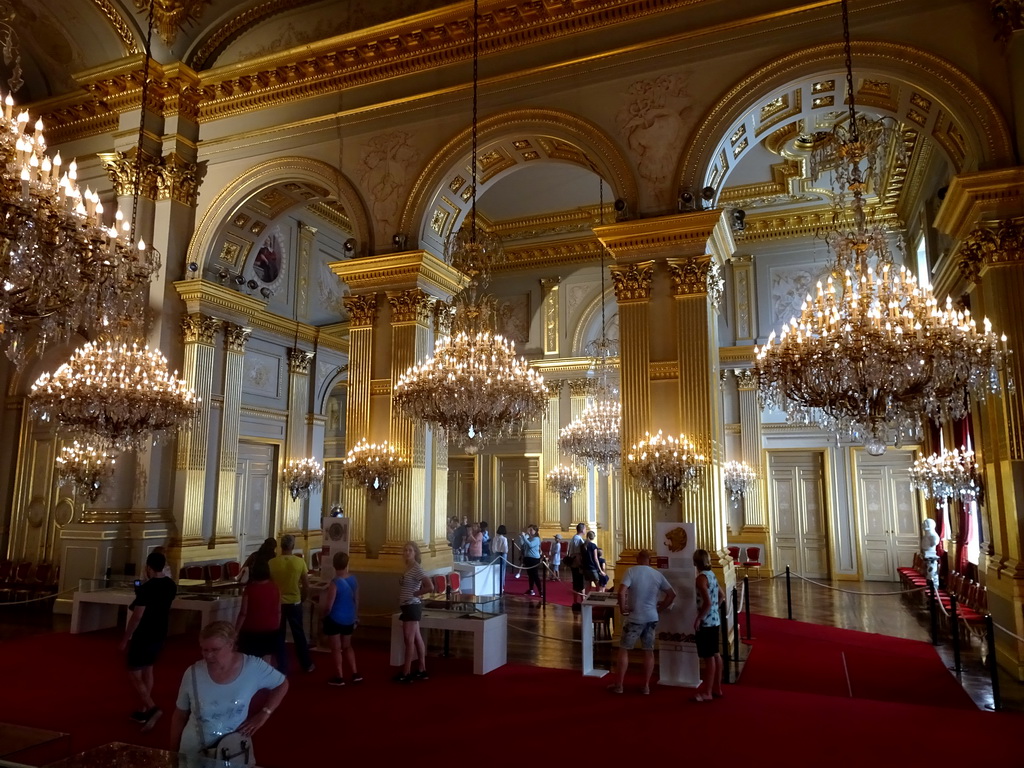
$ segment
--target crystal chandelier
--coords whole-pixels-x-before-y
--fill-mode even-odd
[[[116,462],[113,454],[105,450],[74,441],[71,445],[64,445],[56,459],[58,485],[63,486],[69,483],[78,492],[85,494],[90,503],[96,501],[102,489],[102,482],[113,474]]]
[[[387,441],[380,443],[368,443],[364,437],[347,454],[344,464],[345,477],[355,484],[364,486],[373,499],[381,503],[386,497],[389,489],[399,477],[400,470],[408,466],[408,461],[396,447]]]
[[[833,165],[838,227],[825,238],[835,255],[834,275],[802,304],[801,315],[784,326],[776,344],[774,331],[765,345],[754,351],[762,403],[785,411],[792,422],[813,424],[846,438],[861,441],[872,456],[884,453],[887,443],[920,439],[922,417],[941,422],[962,418],[969,410],[970,396],[984,400],[988,394],[1001,393],[1000,371],[1006,370],[1006,338],[998,339],[987,320],[980,330],[968,310],[955,310],[948,298],[943,308],[928,289],[903,267],[895,269],[886,231],[869,223],[864,197],[868,185],[879,183],[881,158],[894,134],[891,126],[870,125],[855,110],[847,2],[842,3],[849,115],[845,126],[837,128],[821,151],[818,167]],[[898,155],[903,146],[897,135],[894,145]]]
[[[974,452],[965,447],[950,451],[944,449],[941,454],[934,454],[917,459],[911,467],[910,476],[912,487],[924,492],[926,498],[944,499],[958,498],[964,501],[972,501],[981,495],[981,487],[974,458]]]
[[[408,416],[434,425],[443,431],[449,443],[460,447],[468,454],[476,454],[485,443],[519,432],[527,422],[542,415],[546,409],[547,399],[542,376],[530,367],[524,358],[516,356],[513,343],[493,332],[494,298],[484,293],[493,266],[503,258],[500,240],[477,224],[478,121],[477,117],[479,28],[478,0],[474,0],[473,51],[473,105],[471,171],[471,204],[469,220],[446,240],[445,255],[448,262],[468,277],[467,286],[452,299],[455,310],[451,337],[438,338],[433,357],[407,370],[396,382],[393,395],[394,404]]]
[[[615,356],[616,342],[608,337],[607,332],[604,259],[606,250],[602,246],[600,267],[601,283],[601,335],[591,346],[590,352],[592,361],[588,374],[595,383],[594,397],[579,416],[560,431],[558,441],[560,451],[570,454],[576,461],[595,467],[605,477],[621,462],[621,404],[618,391],[613,382],[613,369],[611,358]],[[601,220],[603,225],[603,179],[601,179],[599,201]]]
[[[546,486],[549,491],[559,494],[562,501],[568,503],[572,497],[583,485],[583,477],[577,470],[569,466],[559,464],[549,471],[546,476]]]
[[[683,490],[695,490],[703,481],[707,465],[707,458],[698,452],[694,444],[684,435],[677,438],[670,435],[666,436],[659,430],[655,436],[645,433],[645,439],[633,445],[625,460],[625,467],[637,487],[658,496],[664,504],[671,505],[678,499]]]
[[[311,458],[289,460],[283,472],[283,479],[289,490],[292,500],[308,499],[311,493],[319,490],[322,486],[325,471],[323,465]]]
[[[130,450],[142,448],[151,439],[168,437],[195,417],[199,403],[189,384],[168,371],[167,360],[159,350],[152,350],[139,340],[145,327],[149,280],[159,266],[159,258],[141,242],[134,247],[142,173],[145,107],[147,103],[153,18],[151,6],[145,56],[143,62],[142,107],[137,148],[131,222],[109,230],[108,237],[91,251],[99,263],[83,267],[91,271],[89,281],[78,287],[90,315],[99,319],[96,325],[89,328],[101,337],[78,348],[67,362],[52,374],[44,374],[34,383],[30,397],[32,409],[45,420],[54,420],[64,430],[81,437],[85,442],[105,450]],[[88,195],[84,210],[85,221],[97,220],[102,210],[97,197]],[[122,257],[131,252],[135,260]]]
[[[756,470],[745,462],[729,461],[723,467],[723,476],[725,488],[729,491],[731,501],[736,505],[745,493],[754,487],[757,477]]]

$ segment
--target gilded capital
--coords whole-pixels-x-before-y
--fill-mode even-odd
[[[172,199],[190,207],[195,207],[202,176],[205,170],[205,163],[199,164],[188,162],[172,151],[154,169],[156,188],[156,200]]]
[[[592,379],[570,379],[568,382],[571,397],[587,396],[593,392],[594,388],[594,384]]]
[[[647,261],[620,265],[614,265],[610,267],[617,301],[620,303],[646,301],[650,298],[653,275],[654,261]]]
[[[1003,220],[991,226],[976,228],[965,238],[958,251],[959,258],[958,267],[965,280],[977,283],[982,267],[1002,263],[1010,263],[1024,261],[1024,219]]]
[[[308,375],[310,371],[312,361],[314,357],[314,353],[304,350],[292,348],[288,352],[289,373],[293,374]]]
[[[673,295],[677,297],[706,295],[714,307],[719,306],[724,288],[724,281],[720,267],[711,255],[682,259],[671,259],[667,261],[671,280]]]
[[[398,291],[388,291],[387,296],[392,312],[392,323],[418,323],[425,326],[429,326],[432,319],[434,298],[417,288]]]
[[[225,330],[225,347],[226,351],[236,353],[244,353],[246,344],[250,337],[252,332],[251,328],[241,326],[233,324],[229,324]]]
[[[97,154],[109,178],[114,185],[115,193],[118,197],[129,197],[134,195],[136,175],[137,171],[135,157],[137,150],[133,150],[131,154],[118,151],[101,153]],[[142,161],[141,188],[140,195],[148,199],[156,200],[158,183],[157,178],[159,161],[144,151]]]
[[[219,319],[209,317],[198,313],[184,316],[182,320],[183,339],[185,343],[200,343],[210,345],[214,344],[214,338],[222,323]]]
[[[343,297],[343,302],[350,319],[351,328],[373,327],[377,316],[377,295],[372,293],[347,296]]]
[[[455,315],[455,310],[454,306],[448,303],[439,300],[434,303],[434,330],[436,335],[443,336],[447,336],[451,334]]]
[[[544,384],[549,397],[556,398],[560,396],[563,382],[560,378],[553,380],[545,380]]]
[[[747,369],[734,369],[733,373],[737,381],[737,385],[740,390],[752,390],[757,388],[758,380],[758,376],[755,369],[749,368]]]

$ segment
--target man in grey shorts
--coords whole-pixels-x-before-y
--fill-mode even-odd
[[[660,611],[668,610],[676,596],[664,575],[649,565],[650,555],[645,549],[637,553],[637,565],[631,568],[619,583],[618,602],[624,622],[614,673],[615,682],[608,687],[611,692],[618,694],[623,693],[623,683],[629,662],[628,653],[635,646],[637,639],[641,640],[644,653],[644,684],[641,690],[643,694],[650,694],[650,682],[654,667],[654,639]]]

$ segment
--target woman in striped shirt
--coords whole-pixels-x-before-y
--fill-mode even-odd
[[[403,624],[403,632],[405,648],[403,672],[395,677],[396,682],[406,683],[428,679],[425,663],[425,645],[420,630],[420,620],[422,616],[422,603],[420,597],[431,592],[432,588],[429,578],[421,567],[421,555],[418,545],[410,540],[404,547],[404,555],[406,570],[400,578],[400,619]],[[414,659],[419,659],[419,670],[412,674],[411,666]]]

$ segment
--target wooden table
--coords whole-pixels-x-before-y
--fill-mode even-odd
[[[459,613],[445,610],[425,609],[420,622],[420,629],[438,629],[450,631],[463,631],[473,633],[474,651],[474,674],[483,675],[507,663],[507,616],[503,614]],[[403,630],[400,613],[392,614],[391,633],[391,666],[401,666],[404,662],[404,643]]]
[[[70,633],[79,633],[99,630],[116,626],[119,606],[128,606],[135,600],[134,590],[114,588],[86,592],[79,590],[74,595]],[[215,596],[186,594],[175,598],[171,606],[172,613],[178,611],[199,612],[203,626],[209,623],[220,620],[233,622],[237,615],[241,601],[240,596]]]

